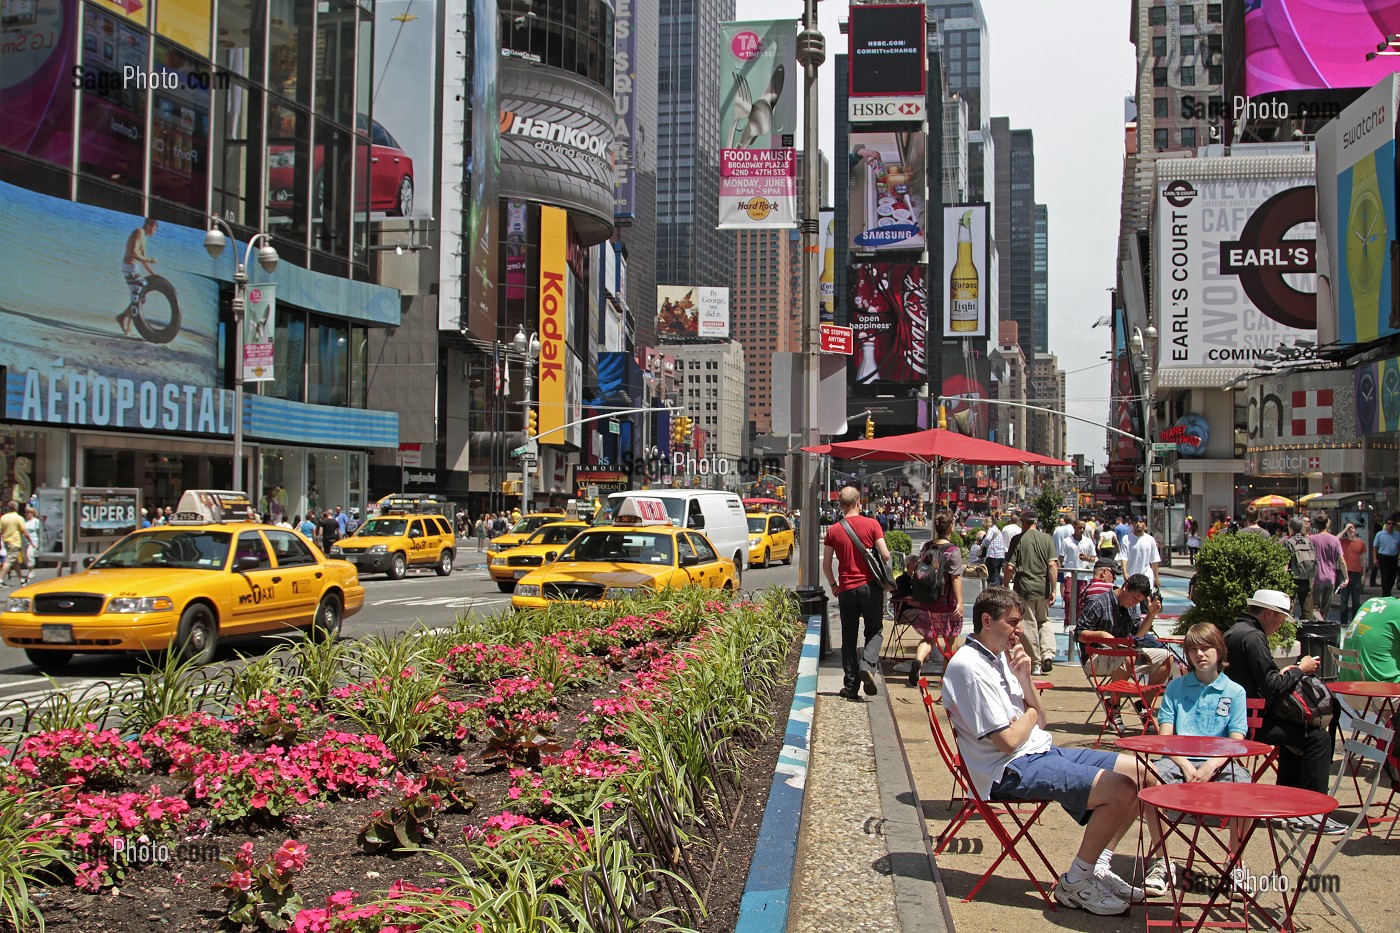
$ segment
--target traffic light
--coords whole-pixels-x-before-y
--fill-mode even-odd
[[[947,405],[938,405],[938,428],[946,430],[948,426],[947,419]]]
[[[681,426],[682,418],[678,416],[671,422],[671,443],[673,448],[679,447],[681,443]]]
[[[694,442],[694,428],[693,419],[686,415],[683,420],[683,441],[688,444]]]
[[[865,426],[865,432],[864,437],[867,439],[873,439],[875,435],[875,425],[874,420],[868,417]]]
[[[535,438],[538,434],[538,413],[536,409],[530,407],[527,411],[526,434],[527,440]]]

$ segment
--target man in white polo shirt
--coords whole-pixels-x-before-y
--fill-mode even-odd
[[[1085,829],[1076,857],[1068,871],[1059,877],[1054,894],[1058,903],[1102,915],[1120,915],[1147,896],[1167,893],[1164,886],[1149,891],[1130,885],[1111,870],[1112,849],[1138,818],[1138,789],[1159,783],[1150,770],[1144,775],[1132,756],[1084,748],[1058,748],[1042,725],[1047,716],[1031,680],[1031,659],[1020,644],[1020,625],[1029,608],[1024,600],[1007,588],[989,587],[980,594],[974,606],[973,633],[948,664],[943,683],[943,697],[967,770],[978,793],[990,801],[1055,799]],[[1155,813],[1149,810],[1148,826],[1154,841],[1160,836]]]

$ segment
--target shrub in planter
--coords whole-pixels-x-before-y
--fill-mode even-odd
[[[902,552],[906,554],[912,553],[912,540],[908,534],[899,530],[892,530],[885,533],[887,546],[891,552]],[[896,573],[903,573],[903,568],[898,566]]]
[[[1196,556],[1195,605],[1182,615],[1174,631],[1182,635],[1192,625],[1202,622],[1212,622],[1227,631],[1246,609],[1246,601],[1258,589],[1276,589],[1292,596],[1295,586],[1288,569],[1289,557],[1287,549],[1277,542],[1259,535],[1234,533],[1219,535],[1205,542]],[[1286,624],[1270,641],[1276,647],[1290,645],[1296,636],[1296,625]]]

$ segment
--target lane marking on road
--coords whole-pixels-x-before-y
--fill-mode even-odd
[[[108,683],[101,679],[83,679],[71,684],[64,684],[56,689],[52,687],[45,690],[27,691],[13,694],[0,692],[0,705],[11,702],[21,701],[40,700],[59,694],[79,694],[95,685]]]

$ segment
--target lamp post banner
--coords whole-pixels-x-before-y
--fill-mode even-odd
[[[247,286],[243,323],[243,346],[242,377],[244,382],[272,382],[275,378],[275,341],[276,317],[275,284],[270,283]]]
[[[769,229],[797,226],[796,151],[792,144],[797,124],[798,81],[788,79],[796,64],[796,24],[791,20],[726,23],[721,25],[720,110],[722,122],[720,136],[720,194],[719,229]]]

